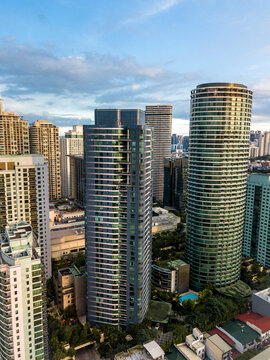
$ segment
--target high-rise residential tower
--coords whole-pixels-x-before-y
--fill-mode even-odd
[[[246,192],[247,170],[249,151],[249,143],[252,102],[252,92],[245,85],[229,83],[209,83],[197,86],[191,93],[190,137],[189,154],[188,192],[186,258],[191,267],[191,289],[201,289],[206,283],[212,283],[216,288],[232,284],[240,278],[240,272],[244,219]]]
[[[30,131],[30,146],[31,154],[42,154],[45,160],[48,164],[49,188],[49,192],[50,200],[55,200],[61,198],[61,188],[60,165],[60,160],[59,137],[59,128],[46,120],[39,120],[31,124],[29,131]]]
[[[270,155],[270,131],[266,132],[264,134],[264,155]]]
[[[22,116],[16,115],[12,112],[5,112],[3,106],[2,100],[0,97],[0,155],[7,154],[29,154],[29,142],[28,121],[24,120]]]
[[[100,323],[125,326],[141,323],[145,315],[150,297],[151,271],[152,208],[152,180],[151,167],[152,145],[152,129],[145,126],[144,112],[140,110],[95,110],[95,125],[84,126],[84,147],[86,186],[85,190],[86,238],[87,284],[87,319],[92,324]]]
[[[85,194],[85,175],[84,156],[82,155],[70,155],[70,191],[70,195],[72,199],[76,202],[76,204],[83,208],[85,201],[84,192]]]
[[[71,197],[71,190],[70,186],[71,182],[70,177],[70,159],[69,155],[83,155],[83,125],[75,125],[72,130],[65,133],[65,137],[60,139],[60,158],[61,180],[61,184],[62,196],[67,197]]]
[[[154,105],[152,106],[146,106],[145,117],[145,124],[153,129],[153,158],[152,162],[153,180],[153,195],[156,200],[163,201],[164,179],[164,159],[171,156],[171,140],[172,118],[172,105]]]
[[[176,209],[176,210],[185,211],[186,209],[187,185],[188,162],[188,158],[183,158],[173,159],[169,158],[165,159],[164,166],[164,201],[163,199],[164,206],[172,207]]]
[[[265,147],[265,135],[262,131],[261,133],[260,131],[258,141],[259,152],[259,156],[263,156],[264,155]]]
[[[261,264],[270,267],[270,174],[253,174],[249,175],[247,182],[247,194],[246,207],[244,233],[243,250],[243,256],[252,257],[257,260]]]
[[[47,323],[46,308],[46,298],[43,268],[41,261],[39,244],[37,235],[32,231],[32,227],[27,222],[15,222],[5,227],[5,232],[1,234],[0,257],[0,358],[7,360],[48,360],[48,354]]]
[[[42,155],[0,155],[0,232],[4,231],[6,225],[15,221],[25,221],[31,224],[34,231],[38,234],[40,243],[41,253],[42,260],[45,266],[46,274],[47,278],[51,277],[51,264],[50,241],[49,212],[48,170],[47,166]]]

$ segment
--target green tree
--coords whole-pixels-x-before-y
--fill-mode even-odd
[[[199,297],[199,301],[202,303],[204,303],[206,299],[211,298],[213,297],[213,293],[210,289],[206,288],[204,290],[200,291],[198,297]]]
[[[101,336],[99,330],[95,327],[93,327],[91,335],[91,338],[98,343],[100,343]]]
[[[161,347],[164,351],[165,353],[169,351],[172,345],[171,341],[168,340],[165,344],[161,345]]]
[[[182,303],[183,306],[186,312],[193,312],[195,308],[196,304],[195,301],[194,301],[190,299],[186,300],[185,299]]]
[[[73,319],[77,317],[77,315],[75,305],[72,305],[70,306],[66,309],[63,311],[63,318],[66,320]]]

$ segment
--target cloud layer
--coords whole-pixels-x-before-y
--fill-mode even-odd
[[[172,7],[178,4],[182,0],[154,0],[152,1],[148,1],[148,6],[146,10],[145,7],[142,11],[134,14],[121,22],[121,25],[125,25],[141,21],[145,19],[163,12],[168,10]]]
[[[188,73],[183,74],[167,70],[154,64],[147,64],[139,63],[134,57],[118,57],[90,52],[79,56],[71,56],[59,57],[53,51],[53,47],[37,48],[31,46],[18,44],[13,40],[1,44],[0,51],[0,91],[7,109],[23,115],[30,123],[40,117],[54,122],[60,126],[69,126],[74,124],[89,123],[93,117],[93,109],[102,107],[143,108],[148,104],[172,104],[174,108],[175,129],[181,129],[182,125],[186,127],[187,125],[184,119],[189,120],[189,97],[190,91],[197,83],[206,81],[196,74]],[[253,126],[267,131],[270,117],[270,78],[263,78],[253,84],[254,96]],[[174,5],[177,1],[171,0],[159,2],[160,11]]]
[[[32,121],[37,116],[53,120],[60,125],[68,125],[90,117],[94,107],[137,107],[144,108],[145,104],[162,103],[173,103],[177,108],[177,116],[182,117],[186,115],[185,88],[197,79],[197,74],[183,74],[165,70],[158,66],[138,63],[133,57],[117,57],[93,53],[89,53],[78,56],[72,56],[60,57],[55,55],[52,48],[43,49],[25,45],[18,45],[15,41],[3,43],[0,49],[0,77],[1,81],[0,90],[9,110],[14,110],[25,115]]]

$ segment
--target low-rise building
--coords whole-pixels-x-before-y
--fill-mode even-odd
[[[237,317],[240,320],[245,323],[252,328],[257,332],[260,334],[260,338],[262,342],[269,341],[270,337],[270,317],[260,315],[260,314],[254,312],[250,312],[248,313],[242,314]]]
[[[201,332],[198,328],[194,328],[192,334],[188,335],[186,338],[186,344],[195,354],[201,358],[201,359],[205,357],[205,346],[203,342],[204,340],[203,334]]]
[[[85,250],[85,228],[84,211],[78,209],[74,211],[57,211],[53,210],[50,212],[51,224],[51,255],[52,259],[57,260],[63,256]]]
[[[252,357],[252,360],[269,360],[270,358],[270,348],[268,348],[264,350],[254,357]]]
[[[128,350],[115,355],[115,360],[165,360],[165,354],[162,348],[154,341],[150,341],[142,346],[138,345]]]
[[[66,310],[69,306],[75,305],[76,311],[78,316],[82,316],[85,315],[86,307],[86,274],[82,271],[80,271],[75,265],[71,267],[58,270],[58,274],[57,278],[54,278],[54,282],[56,294],[56,301],[58,306],[62,311]]]
[[[57,231],[51,231],[51,257],[56,260],[61,258],[63,256],[67,255],[71,253],[77,253],[85,250],[85,230],[84,226],[77,226],[72,228],[68,227],[60,229],[57,229]]]
[[[248,350],[256,348],[258,344],[260,338],[260,334],[249,326],[243,322],[237,319],[237,320],[230,321],[226,323],[221,326],[217,326],[217,328],[228,336],[235,344],[235,348],[241,353],[243,353]]]
[[[186,336],[186,340],[185,343],[183,343],[175,345],[176,349],[183,355],[185,359],[190,360],[200,360],[205,358],[205,350],[204,337],[200,330],[198,328],[194,328],[192,332],[193,333]]]
[[[201,358],[192,351],[185,343],[183,343],[175,345],[176,349],[183,355],[186,360],[201,360]]]
[[[207,338],[205,343],[206,347],[206,354],[209,359],[210,360],[231,360],[231,356],[232,348],[217,334],[216,334]]]
[[[164,209],[156,207],[155,206],[152,210],[155,215],[152,218],[152,232],[153,234],[165,231],[172,231],[177,229],[177,226],[180,222],[180,217],[178,217],[174,214]]]
[[[186,263],[180,259],[172,261],[163,261],[160,265],[154,264],[152,266],[152,284],[160,289],[172,292],[177,292],[182,293],[188,291],[189,286],[190,265]]]
[[[270,317],[270,288],[268,288],[261,291],[252,294],[252,311],[258,313],[263,316],[267,316]]]
[[[75,219],[77,220],[81,219],[82,221],[84,218],[84,210],[79,209],[75,209],[72,211],[58,211],[56,214],[56,222],[61,223],[67,222]]]

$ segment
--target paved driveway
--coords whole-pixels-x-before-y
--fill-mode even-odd
[[[81,349],[76,352],[75,359],[78,360],[100,360],[100,356],[97,352],[94,346],[92,345],[85,348]]]

